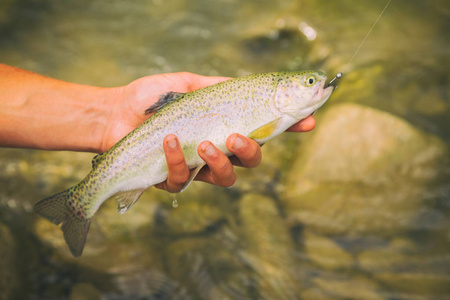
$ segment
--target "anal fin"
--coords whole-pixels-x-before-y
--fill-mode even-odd
[[[136,203],[136,202],[145,190],[146,189],[136,189],[138,190],[134,190],[123,192],[117,193],[114,197],[116,202],[118,206],[118,211],[121,215],[122,214],[129,210],[134,203]]]

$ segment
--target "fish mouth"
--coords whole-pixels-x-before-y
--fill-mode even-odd
[[[314,95],[314,98],[318,101],[327,100],[334,88],[333,86],[327,86],[325,89],[325,80],[323,80],[317,88],[317,90]]]
[[[316,103],[319,103],[319,107],[324,103],[327,101],[334,89],[334,86],[327,86],[325,89],[325,80],[323,80],[317,88],[317,90],[314,95],[313,97]],[[314,110],[311,114],[311,115],[315,115],[313,114],[318,110]]]

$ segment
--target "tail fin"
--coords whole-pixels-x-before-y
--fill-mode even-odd
[[[73,187],[65,191],[44,199],[37,203],[34,207],[35,212],[44,218],[56,225],[62,224],[61,228],[63,232],[65,240],[73,256],[78,257],[82,254],[91,221],[91,218],[85,218],[82,212],[78,211],[76,216],[73,206],[68,204],[73,204],[74,201],[70,201],[75,187]]]

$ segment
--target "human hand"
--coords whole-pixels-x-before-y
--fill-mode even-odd
[[[148,118],[143,112],[157,101],[161,95],[170,91],[183,92],[188,92],[227,80],[227,77],[209,77],[188,73],[173,73],[149,76],[139,79],[119,89],[111,109],[111,116],[110,121],[106,128],[102,144],[102,150],[104,152]],[[210,141],[203,141],[198,147],[198,155],[208,164],[197,175],[195,179],[220,186],[227,187],[232,185],[236,179],[233,165],[251,168],[257,166],[261,160],[261,153],[260,146],[254,141],[244,136],[237,134],[231,134],[225,143],[228,149],[234,156],[228,157],[214,146]],[[154,186],[174,193],[179,192],[190,176],[190,171],[187,167],[181,147],[175,135],[168,135],[163,142],[168,169],[168,176],[167,180]],[[312,130],[315,125],[315,119],[311,116],[293,125],[286,131],[301,132]]]

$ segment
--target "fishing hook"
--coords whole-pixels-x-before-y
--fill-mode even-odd
[[[342,78],[343,74],[343,72],[338,72],[340,73],[337,73],[335,77],[327,84],[327,87],[332,86],[334,87],[334,90],[337,89],[338,85],[337,84],[338,80],[340,80]],[[334,86],[333,84],[334,82]]]

